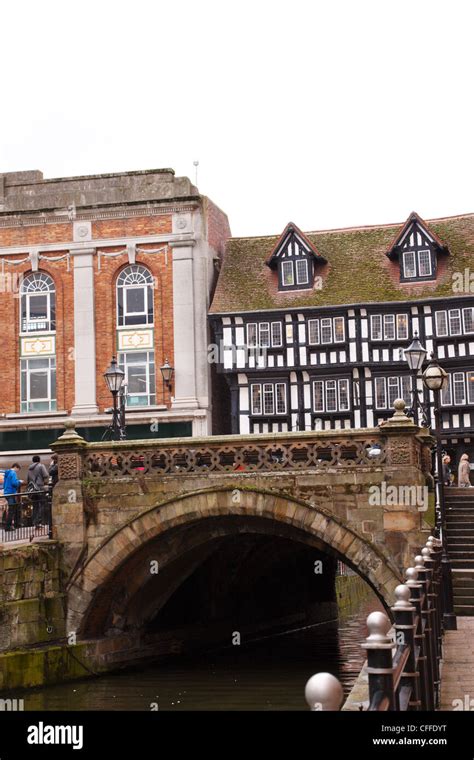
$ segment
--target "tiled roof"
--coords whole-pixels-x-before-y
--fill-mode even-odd
[[[327,262],[315,265],[315,277],[322,277],[322,287],[299,291],[283,292],[278,290],[277,272],[269,268],[265,263],[280,238],[275,236],[229,239],[210,311],[210,314],[246,312],[250,311],[357,304],[385,301],[415,301],[423,299],[453,296],[452,274],[469,268],[474,272],[474,214],[467,215],[427,221],[428,229],[437,236],[449,250],[449,255],[439,254],[438,259],[437,281],[428,283],[399,283],[399,261],[391,261],[386,254],[404,224],[345,229],[305,233],[307,237]]]

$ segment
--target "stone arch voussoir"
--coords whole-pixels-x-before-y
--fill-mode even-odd
[[[240,490],[238,501],[232,488],[221,488],[188,493],[163,504],[157,505],[137,515],[113,533],[95,550],[81,569],[71,581],[68,597],[68,618],[69,630],[79,630],[98,590],[113,577],[115,573],[138,548],[173,529],[211,518],[235,516],[255,517],[269,519],[269,533],[274,522],[297,528],[300,534],[307,534],[309,538],[317,539],[336,555],[346,560],[373,588],[387,606],[393,602],[393,590],[402,581],[396,566],[389,556],[335,516],[322,509],[286,494],[253,489]]]

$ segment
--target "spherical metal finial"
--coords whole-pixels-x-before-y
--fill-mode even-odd
[[[427,546],[422,549],[421,553],[425,560],[430,560],[431,558],[432,550],[428,547]]]
[[[391,640],[386,636],[391,627],[391,623],[386,614],[380,611],[374,611],[367,617],[367,626],[369,633],[367,638],[367,642],[374,643],[380,642],[381,644]]]
[[[397,601],[395,603],[394,608],[405,608],[410,605],[410,596],[411,594],[410,589],[406,584],[401,584],[396,587],[395,592],[395,596]]]
[[[415,558],[415,568],[418,569],[425,569],[424,564],[424,557],[421,555],[417,555]]]
[[[412,588],[418,585],[418,570],[414,567],[408,567],[405,572],[406,580],[406,584],[408,588]]]
[[[320,710],[325,711],[338,711],[342,704],[344,696],[343,692],[343,688],[338,679],[331,674],[326,672],[322,672],[314,675],[307,681],[305,688],[305,698],[311,710],[316,711]]]

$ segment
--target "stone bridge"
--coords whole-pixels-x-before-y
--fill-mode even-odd
[[[371,429],[139,441],[110,443],[88,443],[75,432],[72,421],[53,447],[59,456],[59,482],[53,493],[53,538],[62,543],[62,571],[66,582],[67,632],[75,631],[79,640],[126,634],[138,630],[155,617],[184,582],[225,544],[230,550],[225,572],[245,575],[249,590],[255,573],[272,575],[274,566],[267,550],[247,551],[245,564],[236,565],[235,547],[249,535],[279,539],[290,557],[299,544],[311,547],[312,555],[342,560],[369,583],[386,606],[393,603],[393,590],[427,536],[421,537],[422,513],[419,502],[399,496],[430,483],[432,438],[404,415],[404,403],[398,400],[395,413],[384,425]],[[213,588],[218,593],[221,572],[214,573]],[[389,486],[396,486],[384,501]],[[226,586],[225,598],[232,593]]]

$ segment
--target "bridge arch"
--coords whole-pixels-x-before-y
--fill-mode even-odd
[[[256,488],[230,488],[220,487],[194,491],[158,504],[136,515],[107,538],[72,575],[68,585],[68,631],[76,630],[80,637],[101,636],[110,624],[120,627],[126,619],[128,624],[136,624],[156,614],[157,606],[163,605],[176,589],[193,571],[216,541],[225,536],[253,533],[278,536],[306,544],[340,559],[355,570],[370,585],[387,608],[393,601],[393,591],[402,580],[393,558],[324,508],[284,493]],[[153,579],[150,571],[150,562],[159,562],[159,572]],[[152,580],[157,582],[153,596],[143,591]]]

